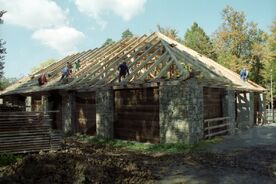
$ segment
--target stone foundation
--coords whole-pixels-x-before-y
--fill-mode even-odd
[[[191,79],[183,83],[176,85],[164,85],[160,86],[160,115],[159,113],[160,121],[160,143],[183,143],[192,144],[198,142],[203,136],[203,87],[199,85],[195,79]]]
[[[237,100],[236,104],[237,108],[237,127],[241,129],[246,129],[252,127],[254,124],[254,93],[252,92],[237,92]]]
[[[72,93],[66,93],[68,94],[63,94],[62,99],[62,128],[64,133],[69,134],[73,133],[73,129],[74,123],[73,125],[74,119],[74,113],[73,115],[75,104],[75,95]]]
[[[113,116],[114,110],[114,106],[113,101],[114,103],[113,90],[111,89],[100,89],[96,91],[96,132],[97,136],[103,138],[112,139],[114,136],[114,124],[113,126],[114,118],[114,114]]]
[[[226,89],[225,94],[223,101],[223,116],[225,117],[229,117],[228,121],[230,125],[229,126],[230,135],[235,133],[236,121],[235,103],[235,91],[231,90],[227,90]]]

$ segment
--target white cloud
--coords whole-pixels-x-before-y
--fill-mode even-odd
[[[85,37],[83,33],[79,31],[74,28],[69,26],[69,21],[67,16],[70,12],[70,9],[63,10],[55,1],[51,0],[0,0],[1,9],[8,11],[3,17],[6,24],[7,23],[19,26],[33,30],[32,38],[49,47],[56,50],[61,54],[67,54],[77,50],[76,45]]]
[[[62,26],[67,24],[67,19],[66,14],[54,1],[50,0],[0,0],[1,9],[8,11],[7,12],[4,17],[5,23],[8,23],[25,27],[31,29],[39,29],[43,28],[50,27]]]
[[[144,11],[144,6],[146,2],[146,0],[74,0],[74,1],[80,12],[84,13],[92,17],[96,20],[98,24],[104,27],[107,23],[102,17],[106,14],[110,12],[114,13],[122,18],[123,20],[128,21],[138,14]]]
[[[62,27],[56,28],[42,29],[34,32],[32,36],[32,38],[39,41],[43,44],[60,52],[60,53],[65,55],[77,50],[76,46],[80,41],[84,39],[85,35],[81,32],[71,27],[64,26]]]

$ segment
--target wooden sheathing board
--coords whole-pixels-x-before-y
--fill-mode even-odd
[[[114,90],[114,107],[114,134],[115,138],[120,139],[137,141],[143,142],[160,143],[159,111],[159,92],[158,88],[141,88],[137,89],[132,89]]]
[[[95,92],[91,92],[87,93],[77,93],[76,96],[75,101],[76,99],[75,116],[75,130],[74,132],[86,134],[91,135],[96,135],[96,111],[95,96]]]
[[[38,152],[44,150],[60,149],[61,145],[61,132],[53,132],[50,127],[50,121],[51,121],[49,116],[42,113],[32,112],[2,112],[0,115],[0,153],[19,153]]]
[[[62,99],[61,95],[57,92],[52,92],[48,97],[48,110],[50,111],[54,111],[56,112],[52,113],[49,114],[52,121],[51,122],[51,128],[55,130],[62,130]]]
[[[203,105],[204,111],[204,120],[209,119],[219,119],[223,117],[223,107],[224,89],[222,88],[212,88],[204,87],[203,92],[203,101],[204,107]],[[227,123],[225,120],[217,120],[219,121],[204,122],[204,130],[205,128],[204,134],[205,136],[209,134],[214,134],[217,132],[221,132],[227,129],[227,126],[219,126]],[[208,127],[216,127],[218,128],[210,129],[206,130],[207,128]]]

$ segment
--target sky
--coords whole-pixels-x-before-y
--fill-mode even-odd
[[[272,21],[276,19],[276,0],[0,0],[0,10],[5,10],[8,12],[3,16],[4,24],[0,25],[0,37],[6,41],[5,46],[7,50],[5,61],[4,76],[18,78],[30,73],[31,68],[48,59],[61,59],[67,55],[101,46],[107,38],[111,38],[116,41],[120,39],[122,32],[129,28],[135,35],[140,36],[144,34],[149,34],[157,29],[158,24],[165,27],[171,27],[177,29],[179,36],[183,38],[186,31],[192,24],[193,22],[197,22],[210,37],[223,22],[221,15],[222,10],[226,5],[230,5],[236,10],[244,12],[248,21],[255,21],[261,29],[268,32]]]

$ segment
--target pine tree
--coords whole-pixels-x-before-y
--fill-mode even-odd
[[[0,78],[4,77],[3,76],[4,63],[3,60],[4,62],[4,57],[6,56],[4,56],[6,53],[6,48],[4,48],[5,41],[4,40],[0,38]],[[0,24],[4,23],[3,22],[2,17],[6,12],[7,11],[2,11],[4,10],[0,11]]]
[[[107,45],[115,43],[116,42],[111,39],[111,38],[107,38],[107,39],[102,46],[107,46]]]
[[[188,47],[200,53],[201,54],[205,55],[210,58],[215,60],[216,58],[215,52],[212,43],[209,38],[204,31],[198,24],[194,22],[190,29],[187,30],[184,37],[184,44]]]
[[[121,37],[123,38],[121,39],[132,38],[133,37],[133,33],[128,29],[123,32]]]

